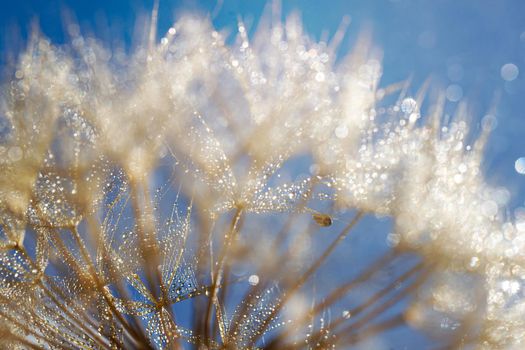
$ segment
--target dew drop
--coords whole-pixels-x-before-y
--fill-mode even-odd
[[[463,90],[461,86],[456,84],[452,84],[447,87],[446,92],[446,97],[449,101],[454,102],[458,102],[463,96]]]
[[[515,64],[511,63],[507,63],[502,66],[500,72],[502,78],[506,81],[511,81],[515,80],[518,76],[519,74],[519,70],[517,66]]]
[[[387,244],[392,247],[393,247],[397,246],[400,242],[401,238],[399,234],[393,233],[389,233],[387,236]]]
[[[480,259],[477,257],[475,256],[470,259],[469,265],[471,268],[475,268],[479,266],[480,262]]]
[[[253,286],[256,286],[259,282],[259,277],[256,275],[250,275],[248,279],[249,284]]]
[[[484,116],[481,123],[484,130],[490,131],[494,130],[497,126],[498,120],[497,122],[497,118],[493,115],[489,115],[491,114]]]
[[[506,280],[501,283],[501,288],[507,293],[513,295],[517,293],[521,288],[521,286],[519,282],[514,280]]]
[[[11,161],[16,161],[20,160],[23,156],[23,152],[21,148],[17,146],[13,146],[15,147],[11,147],[8,152],[8,157],[9,157]]]
[[[461,174],[458,174],[454,175],[454,182],[457,184],[459,184],[463,182],[463,176]]]
[[[409,122],[411,123],[415,123],[420,117],[419,113],[411,113],[409,117]]]
[[[515,169],[517,173],[521,174],[525,174],[525,157],[519,157],[515,162]]]
[[[418,106],[417,107],[417,102],[412,98],[406,98],[402,101],[401,106],[401,111],[406,114],[410,114],[416,111]]]

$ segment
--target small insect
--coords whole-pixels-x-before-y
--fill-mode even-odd
[[[332,225],[332,220],[330,216],[326,214],[317,213],[315,213],[311,215],[315,221],[318,225],[323,227],[327,227]]]

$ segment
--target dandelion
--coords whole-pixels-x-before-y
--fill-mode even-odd
[[[69,25],[70,44],[56,46],[35,30],[10,79],[3,85],[0,108],[0,338],[2,348],[89,349],[322,349],[355,347],[403,325],[416,334],[425,334],[440,347],[518,348],[524,344],[524,228],[506,215],[508,191],[487,185],[480,169],[489,127],[475,138],[462,105],[450,122],[441,122],[446,92],[441,93],[432,111],[421,110],[426,88],[411,97],[404,86],[380,89],[381,63],[368,35],[363,35],[351,54],[336,63],[337,46],[347,26],[345,20],[332,42],[316,42],[305,34],[295,14],[285,21],[265,19],[251,38],[241,20],[232,45],[204,18],[184,16],[157,42],[154,10],[148,42],[128,54],[113,51]],[[364,260],[356,267],[348,243],[355,228],[373,216],[390,217],[395,226],[387,238],[391,247],[375,260]],[[337,277],[335,283],[322,283],[335,263],[352,271]],[[386,97],[397,95],[399,100],[388,106]]]

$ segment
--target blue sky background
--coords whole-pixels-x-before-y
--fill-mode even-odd
[[[484,168],[487,179],[491,184],[508,187],[511,195],[509,210],[525,205],[525,176],[515,171],[515,161],[525,154],[525,1],[517,0],[361,0],[303,1],[283,1],[284,16],[295,9],[301,13],[307,32],[319,39],[323,30],[332,35],[345,14],[353,20],[341,49],[342,54],[348,51],[363,27],[367,25],[372,28],[374,41],[384,52],[384,73],[382,82],[384,86],[413,76],[412,92],[416,91],[426,78],[432,77],[435,85],[445,89],[453,84],[456,95],[460,90],[463,99],[469,102],[473,115],[472,128],[479,130],[481,121],[490,108],[494,96],[499,93],[501,97],[495,116],[497,125],[490,138]],[[62,14],[64,8],[71,10],[84,30],[93,31],[104,40],[123,40],[131,42],[134,25],[138,13],[150,12],[153,0],[87,0],[20,0],[3,2],[0,14],[0,64],[4,67],[9,63],[9,54],[21,49],[32,19],[38,19],[43,32],[55,42],[64,42]],[[263,0],[224,0],[224,4],[212,20],[217,28],[235,30],[238,16],[256,23],[267,2]],[[174,0],[161,0],[159,15],[160,34],[164,32],[178,16],[187,11],[209,14],[216,8],[216,1]],[[502,78],[501,67],[510,63],[519,69],[518,77],[510,82]],[[370,220],[365,226],[372,232],[382,232],[387,224]],[[424,339],[417,337],[400,342],[400,347],[416,348]],[[343,244],[342,249],[351,249],[360,238],[353,238]],[[448,112],[452,112],[458,103],[452,97],[448,105]],[[358,251],[354,261],[359,261],[370,252]],[[100,31],[106,22],[113,31]],[[399,332],[398,339],[407,335]]]
[[[306,0],[284,0],[283,5],[283,17],[294,9],[301,13],[307,31],[317,39],[325,29],[332,35],[345,14],[353,19],[340,53],[347,52],[363,26],[368,25],[372,28],[374,41],[384,52],[384,66],[383,85],[403,80],[412,75],[414,92],[428,76],[433,78],[434,85],[444,88],[450,85],[460,86],[464,98],[469,102],[478,129],[481,118],[488,112],[495,94],[502,93],[496,116],[498,122],[489,144],[484,170],[490,183],[508,187],[512,194],[511,209],[525,204],[525,177],[514,170],[514,162],[525,154],[525,103],[523,97],[525,93],[525,2],[518,0],[339,0],[326,1]],[[3,2],[0,14],[0,63],[5,66],[7,56],[21,47],[32,19],[38,19],[43,32],[55,42],[63,42],[62,8],[70,9],[83,28],[96,33],[105,40],[131,40],[137,13],[150,11],[153,0],[89,0],[28,0]],[[234,30],[238,16],[256,23],[266,4],[265,0],[226,0],[212,22],[219,28]],[[212,13],[216,6],[216,0],[160,0],[160,33],[166,30],[174,20],[184,12]],[[515,80],[507,82],[501,77],[501,66],[512,62],[521,72]],[[108,23],[112,31],[100,31]],[[456,103],[451,101],[448,111],[453,111]]]

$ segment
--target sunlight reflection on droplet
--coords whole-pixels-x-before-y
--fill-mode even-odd
[[[520,174],[525,174],[525,157],[519,157],[515,162],[515,170]]]
[[[256,275],[251,275],[250,277],[249,275],[248,281],[250,285],[254,286],[258,284],[259,282],[259,277]]]
[[[410,114],[417,110],[417,102],[412,98],[406,98],[402,101],[401,106],[401,111],[406,114]]]
[[[519,73],[519,69],[518,68],[515,64],[511,63],[507,63],[501,67],[500,73],[502,78],[506,81],[510,81],[514,80],[518,77]]]
[[[456,84],[452,84],[447,87],[446,92],[446,96],[449,101],[454,102],[458,102],[463,96],[463,90],[461,86]]]
[[[494,130],[497,126],[498,122],[497,118],[493,115],[492,115],[489,114],[484,116],[481,123],[482,123],[482,128],[485,130],[490,131]]]
[[[20,160],[23,156],[23,152],[21,148],[16,146],[12,147],[11,147],[8,152],[8,157],[9,157],[11,161],[16,161]]]
[[[502,290],[509,294],[516,294],[521,288],[521,286],[519,282],[514,280],[506,280],[502,282],[501,285]]]

